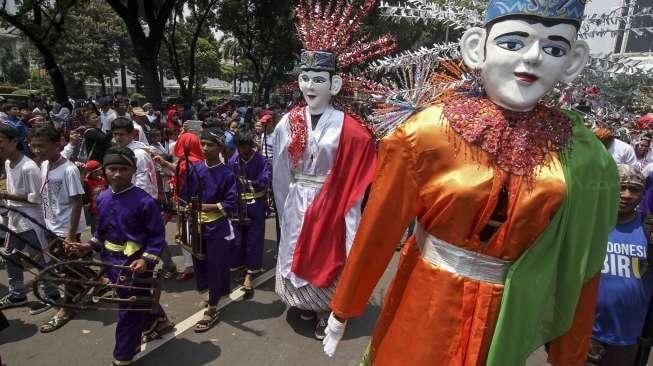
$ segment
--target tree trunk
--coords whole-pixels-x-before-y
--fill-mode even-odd
[[[159,78],[158,67],[158,60],[159,52],[163,36],[163,30],[166,21],[170,15],[176,2],[172,0],[163,0],[157,10],[149,4],[144,6],[144,11],[148,26],[148,34],[146,35],[139,19],[139,2],[135,1],[107,0],[110,5],[123,20],[130,36],[131,42],[134,49],[134,54],[142,68],[143,75],[144,93],[147,101],[153,103],[156,109],[160,106],[162,101],[161,92],[161,82]]]
[[[57,102],[62,103],[68,101],[68,95],[67,88],[65,82],[64,76],[50,51],[44,47],[41,49],[37,46],[41,52],[41,55],[43,58],[46,69],[50,77],[52,85],[54,90],[55,98]]]
[[[157,109],[160,106],[162,101],[161,92],[161,85],[158,72],[157,65],[157,56],[148,60],[144,59],[140,60],[142,66],[144,90],[144,94],[147,102],[152,102]]]
[[[106,83],[104,75],[100,73],[98,76],[98,80],[99,79],[101,85],[100,94],[104,96],[105,95],[107,94],[106,89]]]
[[[270,99],[271,87],[273,86],[269,82],[265,84],[264,95],[264,102],[265,104],[269,104],[270,103]]]
[[[164,72],[162,68],[160,68],[159,71],[159,81],[162,87],[162,90],[163,94],[166,94],[165,85],[165,79]]]
[[[52,44],[45,43],[42,32],[43,31],[41,13],[39,2],[32,2],[32,9],[34,13],[31,24],[22,23],[15,17],[5,13],[2,17],[3,20],[15,27],[25,35],[37,49],[41,53],[44,63],[52,84],[57,102],[62,103],[68,100],[68,93],[63,74],[57,63],[55,58],[51,50]],[[49,29],[45,31],[47,36]]]
[[[128,96],[127,85],[127,77],[126,66],[124,62],[121,62],[120,70],[121,76],[121,92],[124,96]]]

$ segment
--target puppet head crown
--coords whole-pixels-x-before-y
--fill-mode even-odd
[[[358,33],[365,18],[376,3],[376,0],[365,0],[361,7],[356,7],[344,0],[329,0],[324,3],[319,0],[300,0],[297,10],[296,28],[298,36],[304,48],[300,61],[300,69],[305,70],[335,71],[335,66],[345,69],[349,67],[389,53],[395,48],[396,43],[393,37],[386,35],[372,42],[368,34],[359,35]]]
[[[336,61],[335,54],[330,52],[320,51],[312,51],[302,50],[300,58],[300,69],[305,70],[324,71],[335,72],[336,68]]]
[[[517,15],[532,16],[549,19],[558,19],[562,21],[571,22],[580,25],[587,0],[490,0],[487,9],[485,21],[486,24],[504,17]]]

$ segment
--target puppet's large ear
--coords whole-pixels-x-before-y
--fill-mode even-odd
[[[335,96],[336,95],[340,92],[343,85],[343,80],[341,76],[337,75],[333,75],[331,78],[331,86],[330,91],[331,95]]]
[[[479,69],[483,66],[485,58],[485,44],[486,32],[484,28],[474,27],[466,31],[462,37],[460,42],[464,63],[471,69]]]
[[[574,80],[583,70],[588,63],[589,53],[589,47],[587,43],[582,40],[577,40],[572,47],[569,54],[568,63],[564,71],[562,81],[566,82],[570,82]]]

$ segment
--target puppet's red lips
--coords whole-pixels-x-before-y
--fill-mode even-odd
[[[519,72],[515,72],[514,74],[517,79],[525,83],[531,84],[538,80],[539,78],[535,75],[528,73]]]

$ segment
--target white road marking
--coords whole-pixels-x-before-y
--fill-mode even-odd
[[[175,338],[195,325],[203,316],[205,309],[202,309],[175,325],[175,331],[163,335],[162,338],[146,343],[141,346],[141,352],[134,357],[133,361],[140,359],[169,341]],[[218,305],[218,309],[222,309],[234,301],[240,298],[244,295],[243,287],[241,286],[231,292],[228,297],[221,299]],[[276,268],[272,268],[261,275],[252,281],[252,286],[255,288],[259,286],[275,276]]]

